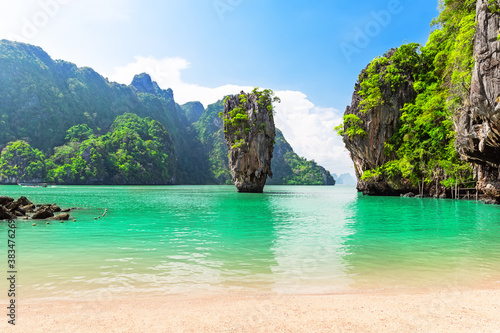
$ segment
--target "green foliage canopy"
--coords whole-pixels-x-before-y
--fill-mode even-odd
[[[107,134],[97,137],[91,135],[82,141],[77,141],[74,135],[68,135],[69,142],[63,146],[56,148],[53,156],[47,161],[48,171],[47,179],[49,182],[79,184],[94,183],[128,184],[170,184],[174,175],[173,143],[165,127],[158,122],[149,118],[141,118],[134,114],[126,113],[116,118]],[[81,129],[86,129],[86,125],[79,125],[69,129],[69,133],[82,133]]]
[[[0,157],[0,179],[6,178],[14,179],[17,181],[27,181],[44,179],[46,174],[45,157],[43,153],[37,149],[32,148],[27,142],[20,140],[8,143],[7,146],[3,150]]]
[[[428,43],[423,47],[417,48],[415,43],[400,48],[406,47],[406,56],[397,52],[399,66],[405,67],[412,72],[415,90],[418,94],[414,101],[406,104],[402,110],[401,125],[395,134],[385,145],[386,154],[396,157],[378,169],[364,172],[363,180],[384,175],[390,179],[408,178],[415,184],[423,178],[427,183],[439,179],[443,185],[448,186],[455,183],[471,180],[472,173],[469,165],[460,159],[454,146],[455,136],[453,124],[453,111],[463,103],[469,90],[473,66],[473,38],[475,31],[475,1],[444,1],[440,17],[432,23],[438,28],[431,33]],[[363,96],[372,96],[366,92]]]

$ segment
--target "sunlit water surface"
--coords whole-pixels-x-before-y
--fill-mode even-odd
[[[353,187],[316,187],[266,186],[264,194],[238,194],[233,186],[110,187],[59,186],[46,188],[23,188],[19,186],[0,186],[0,194],[15,197],[25,195],[36,203],[56,203],[62,207],[80,207],[71,213],[76,222],[46,222],[18,221],[16,242],[19,297],[27,299],[46,297],[80,299],[88,297],[111,297],[123,295],[160,295],[180,293],[204,293],[242,291],[281,293],[344,293],[361,291],[483,286],[500,285],[500,207],[465,201],[387,197],[365,197],[357,193]],[[7,259],[7,224],[0,223],[1,258]],[[107,216],[93,220],[103,213],[106,207]],[[8,290],[4,280],[2,290]]]

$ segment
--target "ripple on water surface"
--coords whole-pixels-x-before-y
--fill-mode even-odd
[[[80,207],[71,213],[77,222],[34,226],[19,220],[17,234],[18,266],[20,273],[20,289],[24,298],[50,297],[103,298],[136,293],[166,294],[170,293],[246,291],[294,293],[326,293],[362,290],[456,286],[470,287],[500,282],[500,207],[475,202],[408,198],[362,197],[352,187],[317,187],[267,186],[264,194],[240,194],[231,186],[113,187],[72,186],[30,189],[13,186],[0,186],[0,194],[16,197],[24,195],[36,203],[54,202],[64,207]],[[1,240],[6,241],[7,225],[0,224]],[[106,217],[93,220],[107,208]]]

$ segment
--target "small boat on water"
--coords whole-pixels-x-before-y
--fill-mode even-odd
[[[45,183],[20,183],[18,182],[17,184],[23,187],[47,187],[47,184]]]

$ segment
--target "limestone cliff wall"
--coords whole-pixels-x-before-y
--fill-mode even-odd
[[[500,159],[500,42],[498,38],[500,31],[500,15],[489,10],[489,0],[478,0],[476,6],[476,29],[474,45],[474,57],[475,63],[468,102],[462,109],[457,112],[455,120],[455,126],[457,134],[456,146],[458,151],[464,159],[475,164],[475,173],[478,180],[478,187],[484,194],[500,202],[500,181],[499,177]]]
[[[400,109],[408,102],[414,99],[416,94],[413,88],[413,82],[408,75],[408,79],[403,82],[399,88],[395,91],[391,88],[390,84],[382,84],[381,89],[383,96],[383,104],[362,112],[362,108],[360,105],[362,98],[359,93],[361,89],[360,82],[356,84],[352,99],[351,105],[346,108],[345,115],[353,114],[359,117],[362,122],[359,126],[366,132],[366,135],[359,135],[351,136],[344,134],[343,139],[353,161],[357,178],[358,178],[357,189],[365,194],[380,195],[391,195],[396,194],[411,190],[411,186],[403,183],[398,184],[390,183],[383,179],[372,179],[368,181],[361,180],[361,177],[365,171],[375,169],[394,158],[393,156],[386,155],[384,149],[384,143],[392,137],[397,129],[400,122],[401,113]],[[396,50],[395,48],[386,54],[387,59],[391,57]],[[361,72],[360,78],[363,78],[366,69]]]

